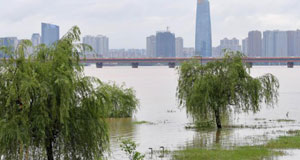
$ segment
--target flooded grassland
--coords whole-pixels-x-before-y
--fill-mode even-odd
[[[169,151],[174,151],[187,148],[200,149],[211,149],[217,146],[221,151],[235,147],[242,152],[246,149],[241,146],[249,146],[254,152],[257,148],[251,148],[251,146],[266,145],[271,139],[276,139],[280,136],[290,135],[289,131],[300,130],[300,68],[289,69],[283,66],[263,67],[255,67],[251,69],[251,76],[259,76],[268,73],[273,73],[280,81],[279,100],[277,106],[271,107],[263,106],[261,112],[255,114],[233,114],[230,119],[230,123],[221,131],[214,129],[200,130],[187,128],[192,121],[190,117],[186,114],[185,110],[179,107],[176,99],[177,73],[176,69],[170,69],[165,66],[153,67],[139,67],[137,70],[130,67],[105,67],[99,70],[94,66],[85,67],[85,74],[99,78],[104,81],[114,81],[120,84],[124,83],[129,87],[133,87],[140,102],[139,110],[132,119],[109,119],[111,145],[110,147],[111,155],[108,159],[125,159],[126,155],[120,150],[120,139],[131,138],[138,144],[137,150],[146,155],[146,159],[173,159]],[[273,158],[271,159],[300,159],[300,153],[298,149],[285,150],[288,148],[283,148],[278,150],[285,151],[286,155]],[[282,155],[281,152],[274,151],[274,153],[265,152],[261,155]],[[150,148],[154,149],[154,155],[151,156]],[[162,146],[166,152],[162,154]]]

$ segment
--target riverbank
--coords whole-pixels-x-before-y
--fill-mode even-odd
[[[234,147],[225,149],[219,146],[216,146],[211,149],[205,149],[189,148],[174,152],[173,157],[174,160],[212,160],[241,160],[239,159],[248,160],[257,160],[275,157],[286,155],[285,150],[292,149],[300,149],[300,131],[299,130],[295,131],[287,131],[288,136],[282,136],[277,139],[271,140],[267,144],[258,146],[250,146]]]

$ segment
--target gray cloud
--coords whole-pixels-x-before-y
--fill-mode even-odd
[[[171,29],[171,31],[184,38],[185,42],[185,46],[194,46],[195,15],[196,9],[196,0],[83,0],[9,0],[11,1],[0,0],[0,37],[5,36],[17,36],[20,38],[30,38],[33,32],[40,32],[40,22],[47,22],[60,25],[61,29],[61,33],[65,33],[68,29],[74,25],[78,25],[81,29],[83,34],[101,34],[109,36],[111,48],[145,48],[145,37],[155,33],[158,30],[164,30],[168,25]],[[219,40],[225,37],[233,37],[242,38],[246,37],[249,30],[271,30],[276,29],[287,30],[300,28],[300,0],[233,0],[210,0],[211,8],[213,39],[214,45],[218,44]]]

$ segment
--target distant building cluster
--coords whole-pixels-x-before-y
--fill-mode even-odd
[[[285,57],[300,56],[300,30],[296,30],[298,31],[267,31],[263,32],[262,47],[262,56],[265,57]]]
[[[155,34],[157,35],[152,35],[146,38],[146,56],[149,57],[163,57],[161,58],[170,57],[180,57],[193,56],[194,54],[194,50],[184,48],[184,41],[182,37],[175,37],[175,34],[170,32],[167,28],[167,31],[159,31]]]
[[[265,31],[262,33],[259,31],[252,31],[248,33],[248,37],[247,38],[243,40],[243,51],[247,56],[252,57],[287,57],[300,56],[300,30],[292,31],[283,31],[275,30],[273,31]]]
[[[242,50],[242,48],[240,44],[238,39],[236,38],[231,39],[225,38],[224,39],[220,41],[220,45],[217,47],[213,47],[212,52],[213,50],[212,55],[212,57],[223,57],[224,55],[224,50],[237,51],[241,52]]]
[[[110,49],[109,46],[109,38],[106,36],[102,35],[94,36],[88,35],[83,37],[83,43],[88,45],[92,47],[92,49],[93,50],[84,52],[84,56],[87,58],[143,58],[147,57],[145,49]]]
[[[33,33],[31,39],[32,45],[33,47],[27,49],[28,54],[34,53],[33,52],[34,47],[35,47],[41,44],[44,44],[48,46],[54,43],[59,40],[60,35],[59,32],[59,26],[51,24],[46,23],[42,23],[41,26],[41,35],[38,33]],[[4,37],[0,38],[0,46],[4,46],[8,48],[11,52],[15,51],[15,50],[22,39],[18,40],[18,38],[16,37]],[[0,52],[0,58],[7,57],[7,55],[1,51]]]
[[[88,57],[109,57],[109,38],[105,36],[101,35],[96,36],[92,36],[88,35],[83,37],[83,43],[86,44],[87,44],[92,47],[92,50],[90,51],[86,51],[85,54]]]
[[[248,33],[248,37],[242,40],[242,45],[240,45],[239,40],[235,38],[231,39],[226,38],[220,41],[220,45],[216,47],[213,47],[213,57],[222,57],[224,54],[224,49],[235,51],[239,51],[243,53],[249,57],[300,57],[300,30],[290,31],[283,31],[275,30],[273,31],[264,31],[263,33],[259,31],[251,31]]]
[[[109,55],[108,58],[144,58],[148,57],[146,53],[146,50],[144,49],[112,49],[109,51]]]

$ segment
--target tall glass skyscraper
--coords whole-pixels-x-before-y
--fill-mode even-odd
[[[42,32],[41,43],[42,43],[48,46],[59,40],[59,26],[51,24],[43,23],[42,24]]]
[[[209,57],[213,56],[212,55],[212,41],[211,28],[210,9],[210,5],[208,0],[197,0],[197,6],[196,25],[196,33],[195,48],[196,56]]]

